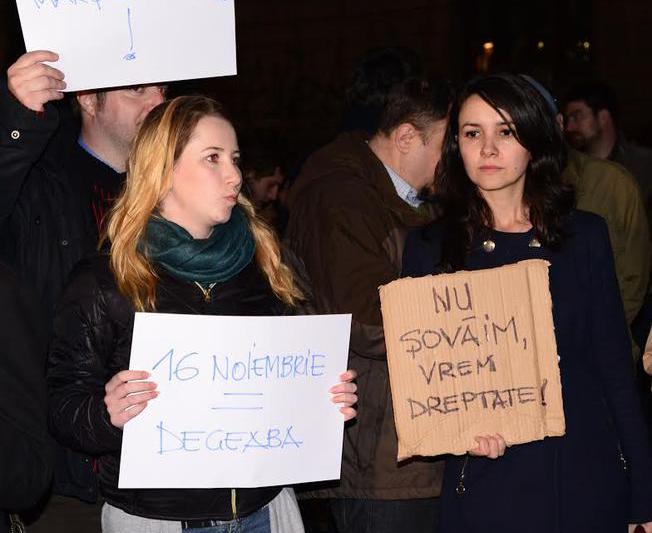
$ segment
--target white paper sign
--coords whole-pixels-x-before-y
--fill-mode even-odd
[[[236,74],[236,54],[234,0],[16,0],[27,51],[43,49],[58,53],[61,59],[54,65],[65,74],[68,91],[230,75]]]
[[[269,317],[233,317],[148,313],[136,313],[130,368],[149,371],[161,394],[124,427],[119,488],[202,488],[271,486],[339,478],[342,452],[343,418],[337,406],[330,401],[329,387],[337,383],[347,364],[351,315]]]

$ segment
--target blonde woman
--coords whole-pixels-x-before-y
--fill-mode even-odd
[[[157,106],[145,120],[131,150],[126,185],[111,214],[107,232],[108,252],[79,265],[62,299],[55,322],[48,374],[50,390],[50,424],[60,442],[98,457],[100,489],[106,501],[102,514],[103,532],[169,532],[187,530],[204,533],[233,531],[290,533],[304,531],[292,491],[276,487],[252,489],[206,489],[126,490],[117,488],[122,427],[157,396],[156,386],[144,371],[128,370],[134,311],[223,315],[279,315],[291,313],[302,297],[289,269],[282,262],[278,243],[272,232],[255,217],[252,206],[239,195],[242,180],[238,165],[239,153],[235,131],[215,101],[202,97],[180,97]],[[355,416],[355,374],[349,370],[331,390],[346,420]]]

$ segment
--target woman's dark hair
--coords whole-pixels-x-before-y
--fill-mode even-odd
[[[488,234],[494,222],[490,208],[466,173],[458,145],[459,115],[461,107],[470,96],[477,95],[502,116],[508,114],[513,124],[513,134],[520,144],[529,151],[531,158],[526,170],[524,201],[529,209],[529,216],[537,238],[542,245],[553,249],[558,248],[564,237],[562,230],[563,217],[574,207],[574,193],[572,187],[562,182],[561,175],[566,163],[566,156],[561,129],[543,97],[534,86],[521,76],[509,74],[496,74],[471,80],[461,91],[451,108],[450,119],[444,142],[436,189],[438,197],[444,210],[447,222],[442,252],[442,266],[444,270],[455,270],[463,267],[472,242],[478,237]]]

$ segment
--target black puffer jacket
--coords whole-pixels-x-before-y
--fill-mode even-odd
[[[70,284],[65,290],[54,321],[54,334],[50,350],[48,377],[50,396],[50,423],[60,441],[73,448],[99,457],[100,490],[109,503],[131,514],[152,518],[175,520],[210,519],[228,520],[233,518],[232,491],[228,489],[117,489],[122,431],[112,426],[103,400],[105,383],[118,372],[128,368],[135,309],[118,291],[106,254],[80,263],[73,273]],[[214,287],[207,299],[196,285],[176,279],[161,270],[157,293],[157,312],[218,315],[282,315],[289,310],[273,294],[266,279],[253,263],[233,278]],[[247,515],[268,503],[281,491],[279,487],[257,489],[237,489],[235,496],[237,516]]]

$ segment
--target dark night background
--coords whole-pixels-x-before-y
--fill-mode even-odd
[[[288,156],[296,162],[313,149],[333,138],[340,124],[343,105],[343,89],[357,60],[368,48],[383,45],[398,45],[412,48],[422,56],[428,70],[461,82],[481,70],[506,70],[531,74],[560,94],[573,80],[593,76],[614,86],[621,103],[624,130],[628,136],[644,144],[652,145],[652,71],[650,65],[652,54],[652,2],[648,0],[528,0],[403,0],[399,2],[387,0],[236,0],[236,25],[239,74],[235,77],[194,81],[174,87],[174,91],[202,91],[222,101],[235,119],[239,130],[272,129],[284,138]],[[0,0],[0,64],[3,72],[24,49],[14,0]],[[483,43],[494,42],[493,53],[483,52]],[[206,49],[205,54],[220,52]]]

